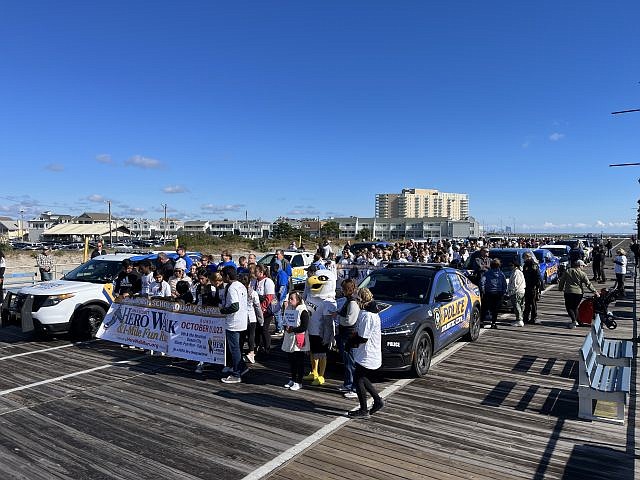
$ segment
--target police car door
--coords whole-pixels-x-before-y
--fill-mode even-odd
[[[439,350],[451,341],[457,337],[463,324],[466,304],[467,300],[460,290],[455,291],[449,278],[445,271],[441,271],[436,274],[433,291],[432,304],[434,311],[435,334],[434,351]]]

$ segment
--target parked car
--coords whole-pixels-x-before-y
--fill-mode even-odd
[[[12,324],[21,325],[24,332],[33,331],[37,334],[46,335],[70,332],[75,338],[82,339],[94,336],[113,300],[113,282],[122,268],[124,258],[136,262],[146,259],[153,260],[158,255],[136,255],[123,253],[100,255],[84,263],[64,275],[61,279],[38,283],[32,286],[24,287],[17,292],[7,292],[8,297],[3,305],[2,314],[3,325]],[[192,258],[199,258],[200,254],[196,252],[188,252]],[[178,256],[174,251],[167,254],[174,259]]]
[[[560,278],[569,266],[569,254],[571,247],[567,245],[557,245],[553,244],[551,245],[543,245],[540,249],[545,249],[551,252],[554,256],[558,258],[559,262],[559,270],[558,273]]]
[[[438,264],[393,263],[372,272],[358,285],[370,289],[381,310],[382,346],[383,370],[396,371],[410,371],[415,375],[420,377],[426,375],[429,369],[433,355],[451,343],[463,337],[472,342],[478,338],[481,325],[480,320],[480,301],[479,290],[458,270]]]
[[[578,248],[582,250],[584,254],[584,262],[589,263],[592,259],[592,249],[586,246],[582,240],[577,238],[571,238],[573,239],[559,240],[555,241],[555,245],[568,245],[571,249]]]
[[[349,248],[350,252],[354,253],[365,248],[370,250],[374,246],[377,248],[385,248],[391,245],[389,242],[381,241],[373,241],[369,242],[359,242],[352,244]]]
[[[284,258],[291,264],[292,270],[292,281],[294,289],[303,289],[307,278],[307,269],[313,261],[313,253],[309,252],[284,250]],[[269,253],[259,259],[257,263],[269,266],[275,256],[275,253]]]
[[[546,285],[552,283],[556,283],[559,279],[559,269],[560,261],[550,250],[543,248],[534,250],[534,254],[539,264],[540,272],[543,282]]]

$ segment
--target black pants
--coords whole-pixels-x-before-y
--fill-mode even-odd
[[[491,321],[492,325],[496,323],[498,316],[499,309],[502,303],[503,295],[502,293],[485,293],[483,297],[483,301],[486,306],[486,310],[487,318]]]
[[[525,323],[534,322],[537,318],[537,299],[538,297],[536,288],[532,288],[530,289],[525,289],[525,305],[524,309],[523,318]]]
[[[255,338],[257,322],[249,322],[247,330],[241,333],[240,341],[241,351],[244,347],[246,341],[247,342],[249,351],[251,352],[255,350],[256,343]]]
[[[271,336],[269,330],[272,321],[274,317],[272,316],[265,316],[263,325],[258,327],[258,336],[257,338],[259,346],[262,346],[266,354],[270,352],[271,344]]]
[[[592,261],[593,278],[594,280],[598,280],[601,278],[602,270],[601,266],[601,262]]]
[[[624,294],[624,279],[625,275],[621,273],[616,273],[615,276],[616,276],[616,280],[613,288],[617,288],[618,292]]]
[[[565,307],[570,318],[572,322],[578,323],[578,308],[583,298],[583,294],[570,293],[564,292]]]
[[[290,368],[291,378],[293,382],[301,384],[303,380],[305,364],[305,352],[301,351],[297,351],[295,352],[290,352],[288,356]]]
[[[381,399],[377,391],[369,379],[368,376],[372,374],[375,371],[366,368],[355,362],[355,367],[354,384],[360,405],[361,410],[367,410],[367,398],[366,393],[368,392],[374,400],[374,404],[380,404]]]

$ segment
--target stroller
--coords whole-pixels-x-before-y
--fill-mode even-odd
[[[585,298],[578,307],[578,318],[581,326],[585,326],[590,325],[594,319],[596,314],[599,314],[602,322],[608,329],[614,329],[618,326],[613,315],[608,309],[609,305],[617,299],[619,292],[616,288],[609,289],[604,288],[600,290],[600,297]]]

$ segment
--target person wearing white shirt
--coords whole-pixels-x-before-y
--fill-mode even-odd
[[[350,411],[347,415],[351,418],[358,418],[365,419],[384,407],[384,402],[371,382],[368,377],[382,365],[381,338],[381,323],[376,303],[370,290],[366,288],[359,289],[360,311],[356,326],[357,334],[353,336],[348,345],[352,347],[355,364],[354,384],[360,405],[360,410]],[[374,401],[371,410],[367,410],[367,392],[371,395]]]
[[[154,281],[154,277],[152,269],[152,263],[148,260],[144,260],[139,264],[139,268],[141,273],[141,290],[140,292],[141,296],[149,297],[150,293],[150,286]]]
[[[163,275],[161,271],[155,271],[154,274],[154,280],[149,286],[149,297],[171,297],[171,290],[170,286],[168,282],[164,281]]]
[[[519,261],[515,260],[512,264],[513,269],[509,279],[507,291],[507,295],[510,299],[515,312],[516,320],[511,326],[524,327],[523,314],[525,291],[526,284],[523,272],[521,270]]]
[[[222,383],[240,383],[242,375],[249,371],[242,357],[240,342],[240,334],[246,330],[248,322],[247,299],[247,290],[245,286],[237,280],[237,272],[235,267],[229,265],[222,268],[222,277],[223,281],[226,285],[223,305],[219,310],[226,318],[225,332],[227,347],[230,353],[232,365],[223,369],[223,373],[229,373],[229,376],[221,379]]]
[[[614,285],[621,297],[625,295],[624,290],[624,279],[626,274],[627,266],[627,259],[625,250],[621,248],[616,250],[616,256],[614,259],[614,272],[616,277],[616,281]]]

